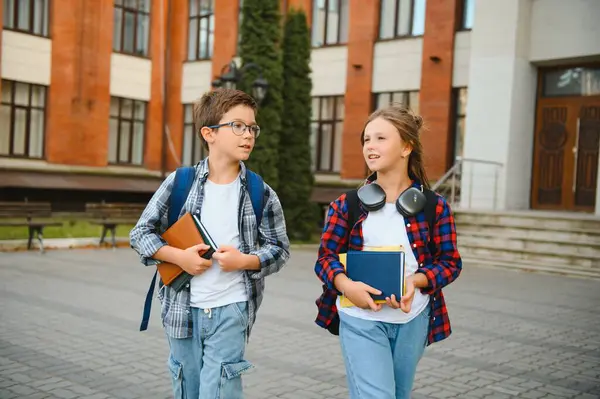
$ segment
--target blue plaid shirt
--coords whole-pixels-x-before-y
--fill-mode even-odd
[[[255,321],[257,311],[262,301],[264,289],[264,278],[270,274],[278,272],[285,264],[289,258],[289,240],[287,236],[283,211],[276,193],[265,182],[265,193],[263,217],[259,229],[256,220],[247,186],[245,165],[240,161],[241,170],[240,177],[241,185],[239,206],[237,210],[240,223],[240,249],[241,253],[257,255],[260,261],[260,270],[246,270],[243,275],[248,299],[248,337]],[[143,265],[152,266],[161,262],[151,257],[162,247],[168,244],[160,237],[168,225],[167,215],[169,199],[174,180],[174,171],[164,181],[150,200],[136,225],[130,232],[130,245],[140,256]],[[162,322],[167,334],[174,338],[187,338],[192,336],[193,323],[190,305],[190,290],[189,286],[177,292],[168,286],[163,285],[159,288],[158,297],[162,303],[161,314]],[[204,192],[204,185],[209,175],[208,157],[195,166],[195,175],[194,182],[179,217],[188,212],[200,215]]]

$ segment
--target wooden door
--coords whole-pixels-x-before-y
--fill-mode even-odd
[[[553,98],[549,99],[540,99],[537,112],[534,151],[534,160],[532,182],[532,207],[536,209],[548,209],[557,210],[570,209],[572,205],[572,193],[571,188],[573,179],[574,163],[573,149],[575,144],[578,110],[577,105],[574,101],[562,98]]]
[[[598,171],[598,163],[600,147],[600,100],[592,99],[582,98],[578,116],[575,149],[575,163],[574,180],[572,184],[573,197],[573,208],[581,211],[593,212],[595,207],[597,191]]]
[[[597,184],[598,160],[600,145],[600,101],[582,97],[578,98],[547,98],[539,99],[536,123],[532,185],[532,208],[537,209],[594,212]]]

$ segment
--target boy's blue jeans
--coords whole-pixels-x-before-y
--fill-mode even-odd
[[[348,386],[351,399],[366,398],[391,399],[406,399],[410,398],[412,388],[417,366],[426,346],[430,311],[428,305],[419,315],[406,324],[396,324],[362,319],[350,316],[340,312],[340,341],[346,369]]]
[[[168,365],[172,378],[174,399],[217,399],[221,398],[236,399],[243,398],[241,374],[253,367],[244,357],[246,338],[246,329],[248,321],[247,302],[241,302],[210,309],[192,308],[193,322],[193,338],[177,339],[169,337],[170,353]]]

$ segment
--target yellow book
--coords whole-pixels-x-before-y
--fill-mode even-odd
[[[388,251],[397,251],[402,252],[404,251],[404,247],[400,245],[396,246],[371,246],[373,247],[367,246],[363,247],[363,251],[377,251],[381,252]],[[355,306],[348,298],[343,295],[340,295],[340,307],[353,307]],[[346,263],[347,253],[342,253],[338,255],[340,262],[346,269]],[[386,303],[386,300],[375,300],[375,303]],[[399,298],[396,299],[399,300]]]

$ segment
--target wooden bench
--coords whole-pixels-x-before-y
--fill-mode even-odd
[[[28,244],[27,248],[31,249],[34,236],[38,239],[41,254],[45,252],[43,244],[43,229],[47,226],[59,226],[63,224],[59,222],[43,221],[34,221],[33,218],[47,218],[51,217],[51,205],[47,202],[30,202],[26,201],[22,202],[14,201],[16,202],[0,202],[0,226],[28,227]],[[6,219],[22,219],[26,219],[21,221]]]
[[[112,247],[116,248],[116,227],[119,225],[132,224],[136,224],[145,207],[145,204],[125,203],[101,203],[86,203],[86,214],[90,219],[92,224],[102,225],[102,230],[99,245],[103,244],[105,240],[107,232],[110,231],[112,239]]]

